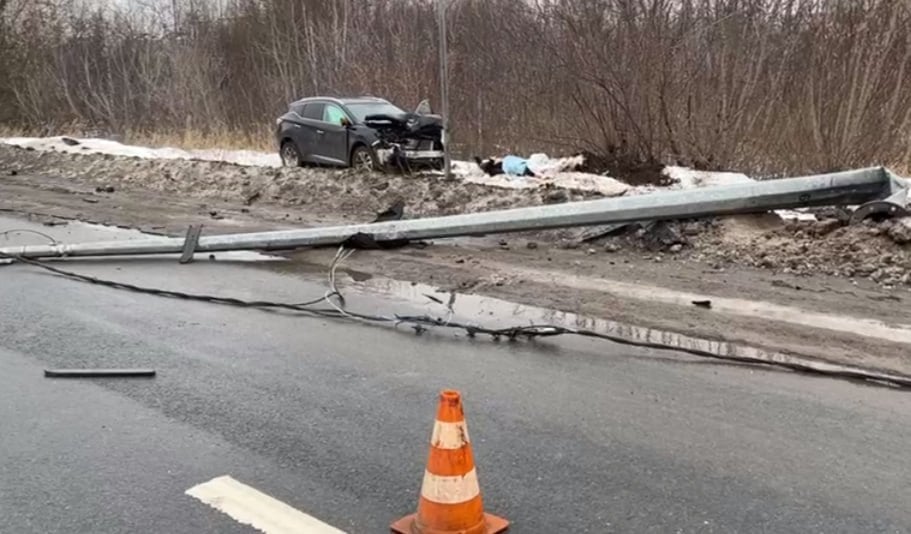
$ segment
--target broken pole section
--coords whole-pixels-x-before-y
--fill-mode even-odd
[[[459,215],[330,227],[200,237],[195,248],[198,253],[237,250],[285,250],[303,247],[339,245],[356,234],[367,234],[377,242],[429,239],[644,221],[686,219],[818,206],[851,205],[888,201],[903,211],[907,202],[907,184],[883,167],[837,173],[632,196]],[[0,248],[0,255],[30,258],[164,254],[179,254],[184,250],[185,238],[151,238],[147,240],[25,246]]]

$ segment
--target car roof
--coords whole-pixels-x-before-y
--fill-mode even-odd
[[[386,100],[381,98],[365,96],[360,97],[309,97],[293,102],[295,104],[304,104],[310,102],[331,102],[343,105],[365,103],[390,103]]]

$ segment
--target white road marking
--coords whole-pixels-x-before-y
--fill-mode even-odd
[[[345,534],[345,532],[329,525],[247,485],[241,483],[229,476],[222,476],[188,489],[185,493],[226,514],[242,524],[248,525],[265,534]]]

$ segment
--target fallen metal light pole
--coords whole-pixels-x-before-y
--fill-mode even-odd
[[[880,167],[838,173],[623,197],[459,215],[354,225],[200,237],[193,251],[206,252],[237,250],[281,250],[312,246],[338,245],[357,234],[368,234],[377,242],[439,238],[654,220],[670,220],[760,212],[778,209],[836,205],[861,205],[863,214],[885,211],[895,214],[906,214],[908,183]],[[151,238],[146,240],[27,246],[0,248],[0,253],[31,258],[157,254],[177,254],[185,251],[185,238]]]

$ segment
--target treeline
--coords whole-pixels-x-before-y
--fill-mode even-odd
[[[753,172],[818,171],[877,163],[911,165],[911,9],[908,0],[449,0],[451,107],[456,147],[462,154],[587,150],[618,160],[679,162],[690,165],[736,168]],[[76,129],[139,134],[173,132],[218,137],[230,133],[267,140],[273,120],[292,99],[316,94],[384,96],[410,109],[427,96],[438,106],[438,30],[434,0],[142,0],[91,9],[71,0],[0,0],[0,119],[5,125],[50,133]]]

